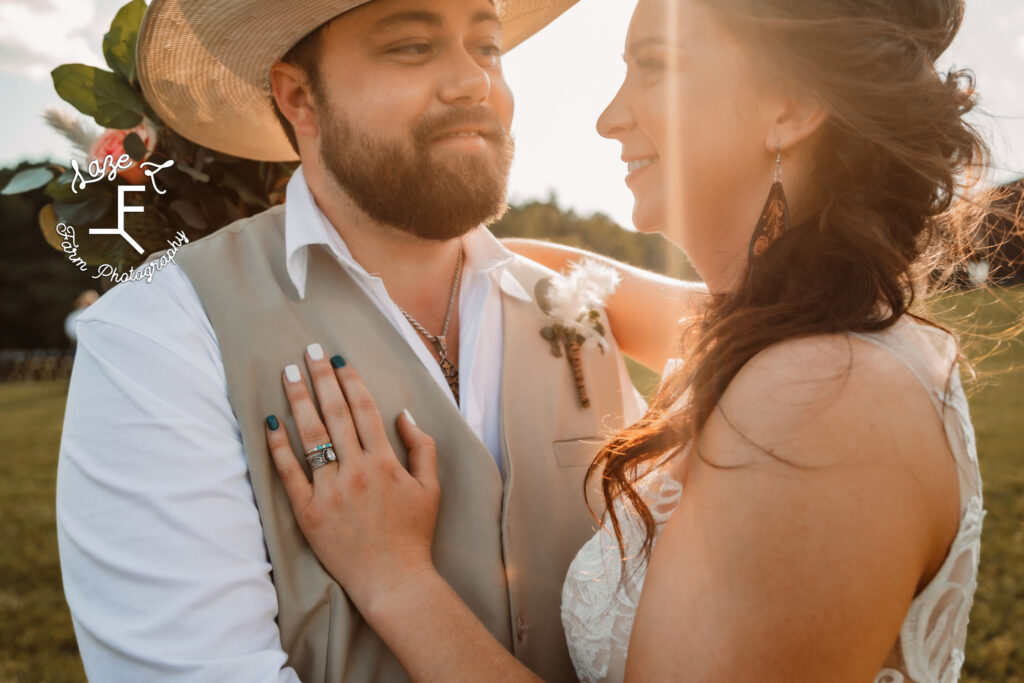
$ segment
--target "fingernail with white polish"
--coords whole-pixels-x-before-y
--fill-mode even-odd
[[[414,426],[418,426],[408,409],[406,409],[402,411],[405,416]]]
[[[290,382],[295,383],[301,381],[301,374],[296,364],[291,364],[285,367],[285,371],[286,379]]]
[[[307,348],[307,352],[310,358],[315,361],[321,361],[324,357],[324,353],[322,348],[319,343],[312,343]]]

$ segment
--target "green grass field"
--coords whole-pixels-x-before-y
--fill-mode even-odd
[[[53,505],[57,455],[65,400],[66,382],[0,386],[0,442],[6,446],[0,460],[0,652],[0,681],[52,682],[85,680],[60,582]],[[964,681],[976,682],[1024,683],[1024,338],[1008,342],[978,364],[980,382],[969,388],[984,482],[986,515],[984,526],[979,586],[971,616]],[[992,333],[1024,320],[1024,286],[994,294],[988,291],[960,294],[944,302],[943,320]],[[995,341],[968,337],[967,350],[974,357],[991,353]],[[651,388],[652,376],[634,368],[634,379],[641,388]]]

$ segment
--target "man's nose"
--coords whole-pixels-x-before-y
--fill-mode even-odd
[[[450,69],[439,90],[439,98],[447,104],[478,104],[483,102],[490,92],[491,80],[487,71],[473,56],[462,48],[453,50],[449,59]]]

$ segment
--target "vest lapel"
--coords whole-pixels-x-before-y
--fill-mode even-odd
[[[405,339],[365,293],[337,263],[321,244],[310,249],[306,297],[312,310],[327,310],[331,313],[323,323],[332,327],[343,324],[343,347],[333,351],[341,354],[358,372],[380,406],[406,406],[419,421],[421,416],[432,416],[434,421],[443,421],[447,427],[463,432],[464,440],[473,443],[474,448],[458,453],[438,453],[439,475],[444,468],[440,463],[448,459],[453,467],[469,458],[479,462],[482,470],[489,466],[493,475],[487,485],[501,487],[501,479],[493,459],[485,445],[466,423],[459,411],[412,350]],[[385,427],[401,461],[407,466],[406,454],[396,430],[393,416],[384,414]]]

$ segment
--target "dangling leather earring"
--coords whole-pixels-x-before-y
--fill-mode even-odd
[[[789,229],[789,219],[788,206],[782,184],[781,153],[779,143],[776,144],[777,158],[773,181],[768,198],[763,208],[749,244],[748,256],[751,260],[762,254],[775,239]]]

